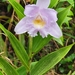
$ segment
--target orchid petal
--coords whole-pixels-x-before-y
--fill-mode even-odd
[[[21,20],[20,21],[16,26],[14,30],[16,33],[17,34],[21,34],[27,32],[29,28],[32,28],[29,26],[32,26],[28,23],[32,23],[32,18],[29,18],[25,17]],[[29,25],[28,26],[28,24],[29,24]]]
[[[40,32],[40,35],[44,38],[45,36],[46,38],[48,34],[49,34],[47,30],[48,29],[42,29],[38,32]]]
[[[50,28],[48,30],[50,35],[56,38],[60,38],[62,36],[62,32],[58,25],[56,24],[58,23],[53,22],[52,24],[51,22]]]
[[[50,4],[50,0],[37,0],[36,5],[40,8],[48,8],[49,4]]]
[[[46,8],[49,6],[50,2],[50,0],[37,0],[36,6],[35,4],[30,5],[26,5],[25,8],[24,14],[27,16],[23,18],[17,25],[14,30],[16,33],[17,34],[21,34],[27,32],[28,32],[29,35],[33,37],[37,36],[38,31],[43,38],[48,36],[49,34],[54,37],[59,38],[62,36],[62,32],[60,28],[59,27],[56,22],[58,18],[57,17],[57,13],[54,9]]]
[[[37,29],[35,29],[34,27],[32,28],[28,31],[29,35],[31,35],[33,37],[37,36],[37,31],[38,33]]]
[[[31,4],[33,5],[27,5],[26,4],[24,13],[26,16],[30,16],[31,17],[36,15],[37,12],[38,14],[39,7],[35,6],[37,5]]]
[[[40,12],[42,16],[46,16],[46,17],[49,21],[50,22],[58,21],[57,20],[57,12],[53,9],[41,9]]]

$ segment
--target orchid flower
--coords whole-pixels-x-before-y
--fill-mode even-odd
[[[31,4],[30,6],[30,4],[25,6],[25,10],[24,13],[26,16],[21,20],[20,21],[16,26],[14,30],[16,33],[17,34],[21,34],[27,32],[28,32],[28,34],[32,37],[34,37],[38,35],[38,31],[43,38],[48,36],[49,35],[50,35],[56,38],[60,38],[62,36],[62,32],[57,23],[56,24],[57,18],[57,13],[54,9],[48,8],[49,4],[50,4],[50,0],[37,0],[36,4]]]

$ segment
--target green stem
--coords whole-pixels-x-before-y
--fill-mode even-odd
[[[25,39],[24,34],[20,34],[19,36],[19,40],[23,46],[24,48],[25,46],[25,40],[24,42]]]
[[[32,56],[32,44],[33,40],[32,42],[32,38],[33,37],[29,36],[29,57],[31,60]]]
[[[28,51],[29,55],[29,69],[30,67],[31,68],[32,56],[32,46],[33,40],[31,36],[29,36],[29,53]],[[29,71],[27,75],[30,75],[30,69],[29,70]]]
[[[34,0],[31,0],[30,3],[32,4]]]

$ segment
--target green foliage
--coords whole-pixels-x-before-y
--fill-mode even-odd
[[[24,17],[24,13],[22,12],[24,12],[24,8],[15,0],[8,0],[15,10],[19,18],[22,19]]]
[[[0,70],[0,75],[3,75],[1,71]]]
[[[60,26],[61,28],[62,26],[62,25],[67,17],[69,12],[70,12],[70,10],[71,6],[68,6],[67,8],[58,13],[58,23]]]
[[[0,37],[0,51],[1,53],[4,49],[5,44],[3,40],[1,34]]]
[[[59,22],[59,25],[63,25],[62,24],[62,23],[66,23],[67,25],[68,26],[69,26],[69,22],[72,18],[70,17],[73,16],[73,13],[70,9],[69,7],[67,11],[66,9],[68,8],[57,8],[56,10],[58,11],[58,16],[60,16],[59,14],[61,14],[65,11],[66,14],[64,16],[64,13],[61,17],[62,19],[61,18],[62,22],[61,24]],[[61,19],[59,17],[57,18]]]
[[[63,59],[59,62],[59,71],[62,73],[64,73],[68,70],[64,69],[67,67],[67,69],[71,70],[69,69],[73,70],[73,66],[71,65],[73,65],[73,61],[75,58],[75,54],[74,53],[69,56]],[[65,65],[66,65],[67,63],[67,66],[62,66]]]
[[[4,59],[0,57],[0,69],[2,69],[3,70],[5,74],[10,75],[19,75],[17,71],[16,72],[15,68],[13,68],[10,64],[9,66],[9,62],[8,64]]]
[[[59,44],[63,46],[63,37],[59,37],[61,38],[52,38],[59,43]]]
[[[60,0],[60,2],[62,2],[66,1],[74,7],[74,0]]]
[[[49,53],[47,53],[49,54],[43,57],[38,61],[34,62],[32,62],[33,56],[41,50],[52,38],[50,35],[48,37],[44,38],[43,38],[39,35],[35,37],[33,37],[33,42],[31,44],[32,46],[30,50],[33,50],[29,52],[31,52],[31,58],[27,53],[24,46],[25,46],[24,38],[24,34],[23,36],[19,36],[19,41],[11,32],[4,28],[2,24],[0,24],[0,28],[5,34],[9,39],[10,42],[13,48],[16,55],[20,60],[20,63],[21,61],[23,66],[19,67],[18,69],[14,69],[13,66],[12,66],[8,63],[2,58],[0,56],[0,69],[1,69],[8,75],[28,75],[30,72],[30,75],[41,75],[45,74],[48,70],[52,69],[63,57],[64,59],[64,57],[70,50],[74,44],[69,45],[65,47],[60,48],[53,52]],[[52,7],[56,8],[56,9],[58,13],[58,21],[57,21],[60,27],[62,28],[62,24],[65,23],[69,26],[69,22],[68,21],[72,19],[70,16],[74,16],[72,11],[70,10],[73,5],[72,6],[72,2],[74,5],[74,1],[72,0],[51,0],[51,4],[50,4],[49,8],[54,8]],[[20,20],[21,19],[24,17],[24,8],[15,0],[8,0],[8,1],[13,7],[16,13]],[[75,55],[72,55],[68,57],[67,58],[60,62],[60,64],[63,64],[68,62],[72,62],[72,61],[75,57]],[[59,5],[59,9],[57,5],[60,4],[61,6],[60,2],[63,2],[66,1],[70,4],[68,7],[64,8],[60,6]],[[53,39],[57,41],[59,44],[63,45],[63,39],[65,38],[61,37],[60,39],[54,38]],[[2,44],[1,43],[0,48],[1,50],[1,45],[4,45],[4,40],[3,42],[1,35],[0,37],[0,41]],[[61,66],[60,68],[61,72],[64,72],[64,70]],[[65,33],[65,34],[74,38],[75,40],[75,37],[71,35],[69,35]],[[9,4],[8,8],[8,12],[9,11],[11,7]],[[1,71],[0,70],[0,75],[4,75],[2,74],[3,72]],[[70,68],[72,68],[72,66],[70,65],[67,66]],[[75,73],[75,72],[71,73],[74,75]],[[70,72],[68,75],[71,74]],[[31,0],[33,1],[35,0]]]
[[[0,2],[5,2],[7,0],[0,0]]]
[[[75,75],[75,71],[71,74],[74,75]]]
[[[53,68],[63,57],[67,54],[73,45],[73,44],[59,49],[56,51],[51,53],[40,59],[40,62],[39,60],[37,64],[36,62],[36,64],[32,70],[31,71],[31,75],[42,75],[48,71],[48,70]]]
[[[54,52],[47,55],[41,59],[40,60],[39,62],[35,64],[35,65],[31,70],[31,75],[38,75],[39,73],[39,75],[43,74],[47,71],[53,67],[55,66],[53,65],[55,65],[66,55],[73,45],[74,44],[70,45],[66,47],[60,49]],[[13,47],[16,54],[19,58],[21,61],[22,63],[23,61],[23,65],[24,64],[26,68],[28,68],[27,66],[28,62],[27,64],[28,60],[27,62],[28,58],[28,57],[25,51],[22,47],[20,43],[13,35],[14,34],[12,34],[7,30],[0,24],[0,27],[5,33],[8,37]],[[37,43],[38,43],[38,42],[37,41]],[[60,56],[62,57],[59,57]],[[45,62],[45,63],[44,64],[44,62]],[[36,69],[36,67],[37,67],[37,68]]]
[[[46,37],[48,38],[43,38],[39,35],[33,38],[33,46],[32,47],[33,53],[37,53],[38,52],[49,42],[52,38],[51,36]]]
[[[66,35],[74,39],[75,39],[75,35],[74,37],[73,35],[68,33],[63,33]]]
[[[74,72],[68,71],[70,72],[66,75],[75,75],[75,70]]]
[[[26,68],[23,66],[22,66],[18,68],[17,71],[19,74],[20,75],[27,75],[26,72]]]
[[[7,30],[0,24],[0,30],[1,28],[8,37],[12,45],[12,47],[13,47],[16,54],[21,61],[26,67],[28,70],[28,59],[29,59],[27,54],[24,48],[20,42],[18,40],[12,33]]]
[[[16,69],[19,74],[20,75],[27,75],[26,70],[27,69],[23,66],[19,67],[18,69]],[[31,65],[31,69],[34,67],[37,62],[32,62]]]
[[[55,7],[58,3],[59,0],[51,0],[50,6],[48,7],[52,8]]]
[[[72,54],[66,58],[65,58],[61,61],[61,65],[62,64],[69,62],[72,62],[75,58],[75,54]]]

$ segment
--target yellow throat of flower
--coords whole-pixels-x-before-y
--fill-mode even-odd
[[[35,27],[40,28],[44,27],[45,23],[45,22],[39,14],[33,21]]]

